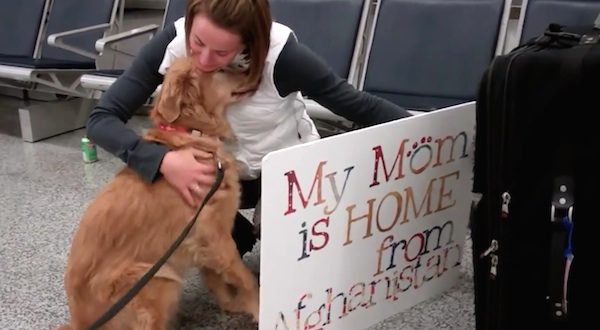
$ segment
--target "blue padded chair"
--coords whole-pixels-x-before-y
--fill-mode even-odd
[[[89,68],[95,69],[98,55],[95,50],[95,41],[103,37],[105,33],[113,27],[119,0],[96,0],[92,1],[72,0],[54,0],[49,17],[45,39],[49,39],[49,44],[43,48],[41,59],[59,59],[67,61],[86,63]],[[54,47],[52,39],[58,41]]]
[[[79,87],[78,80],[82,72],[96,69],[96,61],[98,54],[93,51],[95,40],[112,28],[118,6],[120,0],[96,0],[92,1],[70,0],[37,1],[32,0],[23,0],[19,1],[2,1],[2,15],[15,15],[18,19],[8,19],[0,24],[15,24],[1,29],[0,80],[5,85],[22,89],[34,89],[39,91],[65,94],[75,96],[86,96],[86,92]],[[10,45],[13,40],[18,40],[17,47]]]
[[[116,20],[116,13],[121,0],[96,0],[92,1],[72,0],[6,0],[0,2],[0,84],[4,87],[1,93],[13,96],[20,94],[21,98],[14,102],[7,102],[2,106],[19,111],[22,138],[26,141],[32,142],[83,127],[90,106],[85,98],[90,94],[80,85],[80,78],[83,73],[96,69],[96,61],[99,56],[94,50],[94,42],[113,27]]]
[[[300,42],[304,44],[321,57],[337,75],[345,79],[353,86],[357,86],[358,68],[361,58],[371,0],[270,0],[271,11],[274,21],[279,22],[291,28]],[[346,119],[336,115],[324,107],[311,100],[305,100],[307,111],[312,118],[324,121],[317,125],[322,135],[331,135],[346,131],[353,125]]]
[[[505,33],[510,5],[503,0],[380,0],[367,53],[367,62],[360,86],[364,91],[380,96],[408,109],[422,111],[428,111],[475,100],[478,86],[481,76],[495,55],[500,51]]]
[[[53,0],[50,7],[46,1],[5,1],[2,6],[9,6],[2,10],[3,15],[10,15],[11,11],[21,14],[25,13],[26,17],[20,17],[16,23],[7,29],[2,29],[1,35],[14,34],[13,36],[1,36],[2,48],[10,45],[11,39],[18,40],[17,44],[24,44],[18,52],[14,49],[0,52],[0,64],[7,66],[43,69],[69,69],[76,70],[95,69],[95,61],[98,55],[94,51],[94,42],[103,35],[105,31],[111,28],[117,8],[118,0],[96,0],[92,2],[83,2],[79,0]],[[43,41],[50,39],[55,46],[49,45]],[[36,46],[32,53],[32,45]]]
[[[174,22],[185,15],[185,11],[187,2],[187,0],[167,0],[168,2],[165,11],[162,28],[166,27],[165,26]]]
[[[100,70],[93,73],[84,74],[81,78],[81,83],[83,87],[93,92],[95,98],[97,98],[112,85],[117,78],[125,71],[123,70]],[[112,45],[127,39],[150,33],[153,35],[160,27],[154,24],[151,24],[146,26],[140,27],[103,38],[96,41],[96,50],[102,53]],[[178,19],[184,16],[187,0],[168,0],[166,5],[162,24],[160,28],[164,29],[164,27],[174,22]]]
[[[356,84],[353,80],[354,71],[353,62],[357,60],[357,53],[362,44],[362,38],[368,1],[360,0],[270,0],[271,11],[274,20],[290,27],[295,33],[299,41],[303,43],[316,53],[320,55],[336,74],[343,78],[347,78],[351,84]]]
[[[523,0],[517,33],[519,37],[519,43],[521,44],[532,38],[537,36],[543,33],[550,23],[557,23],[563,25],[570,25],[574,26],[589,25],[593,24],[595,20],[600,13],[600,0]]]
[[[18,1],[2,1],[0,4],[0,62],[11,57],[28,57],[33,58],[39,45],[39,40],[38,36],[42,33],[42,24],[50,2],[49,0],[22,0]]]

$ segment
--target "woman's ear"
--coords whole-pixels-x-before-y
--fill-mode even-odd
[[[181,111],[179,105],[177,93],[176,82],[169,79],[165,79],[158,97],[156,108],[158,112],[168,123],[172,123],[180,117]]]

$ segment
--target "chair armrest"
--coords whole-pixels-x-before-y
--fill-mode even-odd
[[[352,127],[352,123],[348,120],[332,112],[328,109],[322,106],[316,102],[312,100],[305,99],[304,101],[306,106],[307,113],[311,118],[320,119],[341,123],[345,124]]]
[[[73,35],[91,31],[101,29],[106,29],[112,26],[108,23],[105,23],[96,25],[83,28],[56,33],[48,36],[47,41],[49,45],[67,50],[82,56],[94,59],[98,59],[98,54],[93,53],[81,48],[75,46],[69,45],[64,43],[62,39],[65,37]]]
[[[158,30],[159,26],[155,24],[152,24],[137,28],[102,38],[96,41],[95,48],[99,53],[103,53],[106,47],[118,42],[138,36],[150,33],[154,34]]]

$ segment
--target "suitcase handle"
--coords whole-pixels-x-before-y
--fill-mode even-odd
[[[568,176],[559,176],[555,178],[554,183],[550,214],[550,221],[552,225],[551,248],[549,263],[549,287],[547,299],[549,300],[551,314],[554,319],[561,320],[566,318],[568,312],[567,305],[568,281],[570,273],[570,267],[574,256],[572,250],[572,239],[574,200],[574,181],[572,177]]]

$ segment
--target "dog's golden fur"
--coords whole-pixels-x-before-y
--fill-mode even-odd
[[[193,267],[200,269],[204,284],[211,290],[222,309],[234,312],[245,312],[258,319],[258,284],[256,278],[242,262],[231,235],[234,219],[238,208],[240,189],[234,159],[220,147],[220,141],[230,137],[230,130],[223,116],[225,106],[239,99],[231,92],[238,88],[244,76],[233,73],[202,73],[194,69],[191,60],[180,60],[173,64],[166,75],[162,90],[150,114],[155,124],[168,123],[202,131],[202,136],[176,131],[167,131],[154,128],[149,130],[145,138],[168,146],[172,149],[192,147],[212,153],[221,161],[225,171],[223,182],[200,214],[197,222],[185,240],[158,273],[121,312],[106,325],[104,329],[167,329],[176,313],[184,274]],[[71,319],[64,329],[85,329],[104,313],[160,258],[190,220],[195,211],[167,181],[161,178],[150,184],[145,182],[129,168],[123,168],[89,205],[73,238],[64,279]]]

